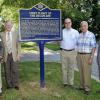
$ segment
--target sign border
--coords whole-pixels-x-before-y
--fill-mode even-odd
[[[21,9],[23,8],[19,9],[19,41],[24,42],[34,42],[43,41],[47,42],[52,41],[58,41],[62,40],[62,33],[61,35],[62,31],[62,22],[61,9],[50,9],[50,7],[49,7],[43,3],[41,2],[40,2],[36,4],[32,7],[28,9]],[[22,40],[21,38],[20,25],[20,10],[31,10],[32,8],[36,8],[37,9],[35,6],[41,4],[43,5],[50,10],[59,10],[60,12],[60,37],[57,39],[30,39]],[[45,9],[46,8],[43,9],[39,11],[41,11]],[[38,10],[39,10],[40,9],[38,9]]]

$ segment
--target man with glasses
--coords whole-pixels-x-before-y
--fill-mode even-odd
[[[60,43],[61,54],[62,68],[63,82],[64,87],[67,86],[73,86],[74,82],[74,70],[76,58],[75,48],[77,39],[79,35],[79,32],[76,30],[72,28],[72,22],[70,18],[66,18],[64,22],[64,26],[66,27],[62,30],[62,41]]]

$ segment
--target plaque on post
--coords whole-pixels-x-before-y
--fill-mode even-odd
[[[44,40],[46,41],[61,40],[61,11],[57,9],[51,9],[47,6],[42,3],[40,3],[38,4],[32,7],[34,8],[30,9],[22,9],[20,10],[19,25],[20,41],[37,41]]]
[[[38,42],[40,50],[40,87],[44,87],[45,86],[44,75],[44,47],[45,42],[52,41],[58,41],[62,39],[61,30],[62,26],[61,28],[61,10],[57,9],[50,9],[49,7],[42,3],[39,3],[37,4],[30,9],[21,9],[19,12],[19,41],[23,42],[27,41],[26,42],[30,41],[34,42]]]

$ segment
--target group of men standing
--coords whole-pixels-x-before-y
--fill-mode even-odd
[[[80,24],[80,28],[81,32],[80,35],[78,31],[72,28],[72,22],[70,18],[66,18],[64,22],[65,27],[62,31],[62,40],[60,43],[61,55],[62,67],[63,85],[66,86],[73,86],[74,84],[74,70],[76,61],[77,59],[77,64],[79,69],[80,77],[80,86],[79,90],[84,90],[84,93],[88,95],[91,90],[91,66],[93,59],[94,54],[96,49],[96,44],[95,35],[91,32],[88,29],[88,24],[86,21],[82,21]],[[18,35],[13,28],[13,23],[10,21],[6,21],[4,25],[5,31],[0,33],[0,63],[3,62],[4,62],[5,73],[5,77],[8,89],[14,88],[18,90],[19,88],[19,82],[18,65],[20,50],[20,45],[18,39]],[[2,87],[1,70],[1,63],[0,65],[0,93],[2,93]],[[98,52],[98,59],[99,57],[100,56]],[[100,50],[100,47],[99,48]]]
[[[80,28],[81,32],[80,35],[78,31],[72,28],[72,22],[70,18],[66,18],[64,22],[65,27],[62,32],[63,38],[60,44],[61,53],[62,67],[63,82],[64,86],[73,86],[74,82],[74,75],[75,61],[77,61],[78,69],[79,67],[80,79],[80,85],[79,90],[83,90],[85,94],[89,94],[91,90],[91,66],[93,59],[94,54],[96,49],[96,44],[95,35],[91,32],[88,30],[88,23],[86,21],[82,21],[80,24]]]

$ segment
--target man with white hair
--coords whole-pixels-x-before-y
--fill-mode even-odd
[[[77,39],[79,35],[79,32],[76,30],[72,28],[72,22],[70,18],[66,18],[64,22],[65,27],[62,31],[62,40],[60,44],[61,52],[62,69],[63,81],[63,85],[66,86],[73,86],[74,82],[74,70],[76,58],[76,54],[75,49]]]
[[[16,88],[14,89],[19,90],[19,80],[18,67],[17,62],[19,61],[20,51],[20,47],[19,49],[20,45],[18,39],[18,35],[15,31],[14,29],[13,31],[13,23],[9,20],[5,22],[4,27],[5,28],[4,32],[2,32],[0,33],[4,47],[4,53],[3,57],[4,56],[5,72],[5,77],[7,85],[7,88],[9,89]]]
[[[80,30],[81,28],[82,33],[80,33],[77,43],[77,52],[78,50],[77,61],[78,65],[80,74],[80,88],[78,89],[83,90],[84,90],[85,95],[86,94],[90,94],[89,93],[91,89],[91,81],[90,83],[91,79],[91,66],[93,59],[96,47],[96,43],[95,36],[92,32],[88,31],[88,23],[86,21],[82,21],[80,25]]]

